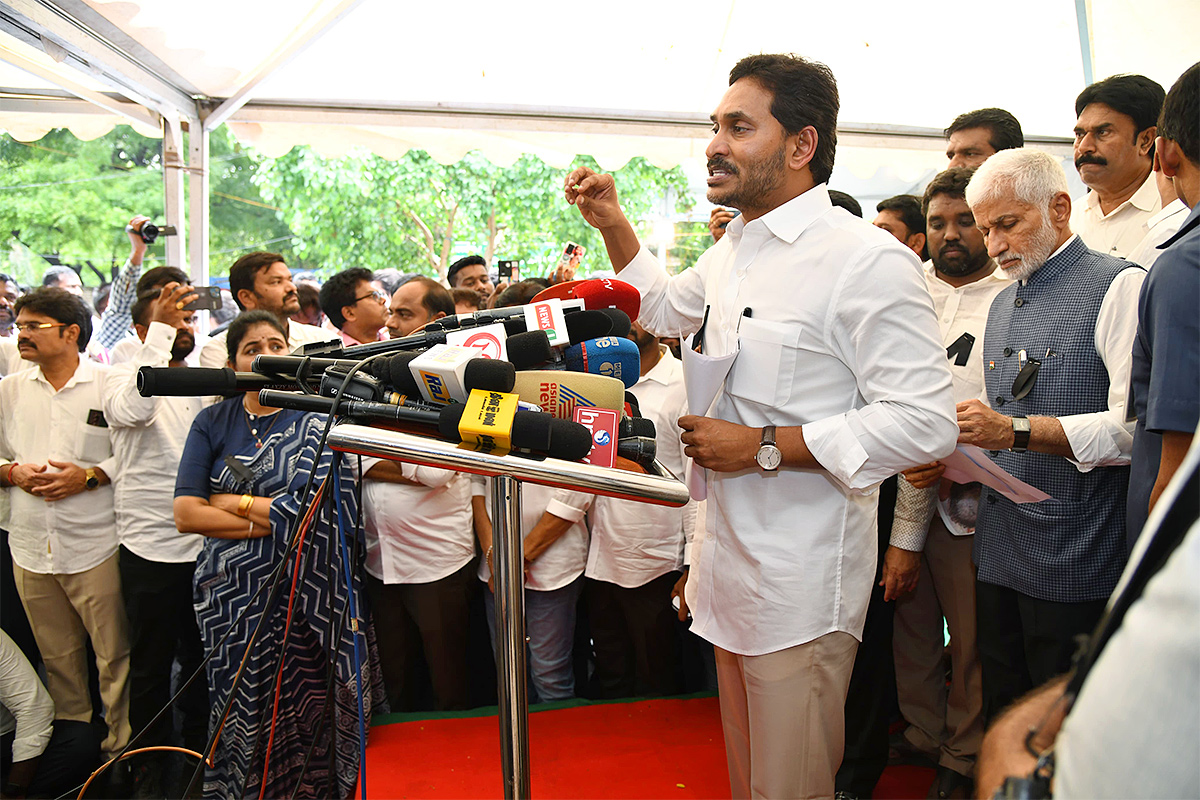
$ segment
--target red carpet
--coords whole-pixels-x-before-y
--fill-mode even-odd
[[[559,706],[529,714],[532,795],[536,798],[728,798],[730,793],[716,697]],[[425,719],[373,726],[367,753],[367,798],[502,798],[497,717],[493,716]],[[877,789],[876,798],[921,798],[932,779],[932,770],[909,767],[889,767]]]

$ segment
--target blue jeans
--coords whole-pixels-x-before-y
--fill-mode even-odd
[[[526,634],[529,640],[527,655],[531,689],[530,703],[574,699],[574,671],[572,659],[577,604],[584,582],[582,574],[569,584],[556,590],[540,591],[526,589],[524,593]],[[493,651],[496,647],[495,610],[494,593],[485,586],[485,604]]]

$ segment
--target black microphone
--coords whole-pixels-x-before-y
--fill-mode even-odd
[[[609,335],[623,338],[628,336],[632,328],[631,320],[627,314],[620,309],[614,308],[605,308],[601,309],[596,309],[596,313],[605,314],[611,321],[612,325],[610,331],[605,335]]]
[[[544,412],[518,410],[513,417],[511,440],[513,448],[542,451],[554,458],[577,460],[587,455],[591,448],[591,438],[586,428],[579,424],[564,420],[559,420]],[[339,405],[339,413],[350,417],[435,426],[441,435],[453,441],[462,441],[457,427],[465,409],[465,404],[455,403],[435,411],[401,405],[355,400],[343,400]],[[332,412],[334,399],[314,395],[266,389],[259,393],[259,402],[266,406],[327,414]]]
[[[290,384],[275,377],[262,375],[252,372],[237,372],[230,368],[152,367],[144,366],[139,369],[137,379],[138,392],[143,397],[166,396],[184,396],[233,395],[247,391],[274,388],[290,388]]]

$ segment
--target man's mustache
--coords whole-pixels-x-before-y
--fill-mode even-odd
[[[710,171],[717,169],[720,169],[730,174],[737,174],[737,169],[729,162],[721,158],[713,158],[708,160],[707,167]]]
[[[1093,164],[1102,166],[1106,166],[1108,164],[1107,159],[1099,155],[1087,153],[1089,154],[1083,154],[1076,158],[1074,162],[1076,169],[1085,164]]]

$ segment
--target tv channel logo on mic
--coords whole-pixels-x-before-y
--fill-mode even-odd
[[[453,398],[441,375],[423,370],[419,370],[419,376],[430,400],[447,404],[452,402]]]
[[[592,447],[583,462],[599,466],[614,467],[616,454],[616,434],[619,423],[619,414],[613,410],[579,406],[575,406],[573,414],[573,420],[583,425],[591,433]]]

